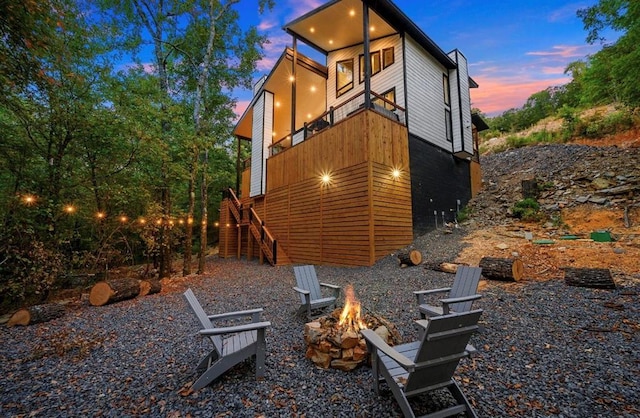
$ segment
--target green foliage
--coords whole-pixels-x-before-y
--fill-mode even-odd
[[[471,217],[472,213],[472,209],[468,206],[464,206],[464,207],[460,209],[456,215],[456,218],[457,222],[461,223],[467,220]]]
[[[513,216],[517,218],[521,219],[525,221],[536,221],[540,219],[539,209],[540,209],[539,203],[533,198],[528,198],[519,201],[515,203],[511,210]]]
[[[587,42],[592,43],[598,41],[605,42],[602,33],[604,29],[610,28],[622,34],[615,43],[607,45],[600,51],[590,57],[583,81],[583,104],[596,104],[609,101],[620,102],[633,108],[640,107],[640,85],[637,81],[637,70],[640,66],[640,9],[640,2],[633,0],[600,0],[596,5],[578,11],[578,15],[583,21],[585,27],[588,31]]]

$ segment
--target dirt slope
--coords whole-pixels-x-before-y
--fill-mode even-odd
[[[458,258],[458,262],[476,265],[485,256],[510,258],[519,256],[524,262],[526,280],[543,280],[563,278],[561,267],[609,268],[618,284],[627,281],[640,281],[640,143],[638,131],[631,131],[625,134],[583,144],[560,144],[529,147],[483,156],[481,160],[483,171],[483,191],[468,204],[472,211],[470,221],[464,225],[471,230],[467,240],[470,245]],[[536,179],[541,190],[538,200],[541,206],[542,220],[535,222],[524,222],[511,217],[511,207],[522,198],[521,181]],[[590,239],[591,232],[608,231],[613,238],[612,242],[596,242]],[[533,240],[525,240],[525,232],[532,232]],[[549,244],[534,243],[542,239],[553,242]],[[563,239],[572,234],[577,239]]]

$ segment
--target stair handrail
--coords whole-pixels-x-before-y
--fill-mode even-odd
[[[269,231],[265,224],[253,208],[249,209],[250,226],[258,236],[255,239],[259,239],[262,249],[274,266],[277,261],[277,241]]]

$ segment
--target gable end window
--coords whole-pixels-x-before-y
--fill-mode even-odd
[[[449,142],[453,142],[452,125],[452,120],[451,111],[447,109],[445,109],[445,122],[446,136],[446,140]]]
[[[382,70],[381,63],[381,56],[380,51],[375,51],[370,53],[371,61],[371,76],[374,76]],[[359,81],[360,83],[364,82],[364,55],[360,55],[359,58],[360,76]]]
[[[345,60],[336,62],[336,98],[342,95],[354,88],[354,64],[353,59],[349,59]]]

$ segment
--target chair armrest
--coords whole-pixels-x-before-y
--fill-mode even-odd
[[[293,287],[293,290],[304,295],[309,295],[310,293],[310,291],[303,289],[302,289],[298,287]]]
[[[321,287],[322,286],[327,287],[335,290],[339,290],[341,287],[336,285],[324,283],[319,283]]]
[[[239,311],[230,312],[219,314],[212,315],[208,315],[209,320],[230,319],[253,316],[259,314],[263,312],[263,307],[254,309]]]
[[[464,297],[451,298],[441,299],[440,301],[444,304],[451,304],[455,303],[471,301],[476,300],[481,298],[481,294],[473,294],[475,295],[462,296]]]
[[[250,331],[267,328],[271,326],[271,323],[267,321],[263,322],[252,323],[235,326],[215,328],[210,328],[199,331],[199,334],[203,336],[220,335],[235,333],[239,332]]]
[[[414,371],[416,364],[411,360],[391,347],[377,334],[372,330],[368,329],[364,329],[360,331],[362,335],[367,341],[368,345],[372,346],[376,349],[381,351],[395,361],[406,370],[410,372]]]
[[[449,287],[445,288],[441,288],[428,290],[423,290],[415,291],[413,292],[417,299],[417,303],[420,304],[424,303],[425,296],[432,294],[449,292],[452,289]]]

